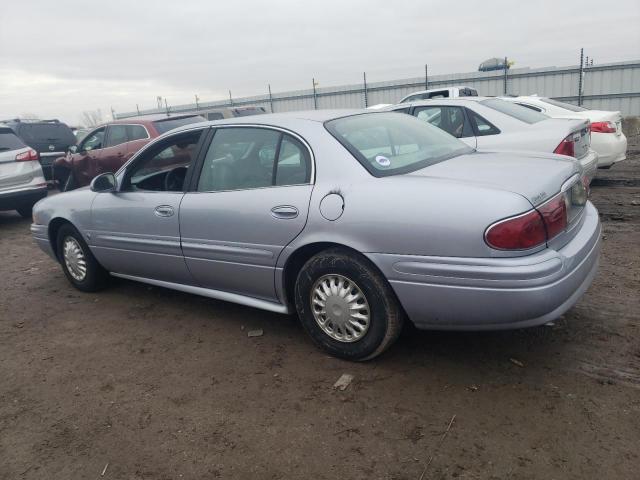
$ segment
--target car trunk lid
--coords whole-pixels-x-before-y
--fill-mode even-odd
[[[551,154],[524,152],[492,152],[484,151],[462,155],[417,171],[407,175],[419,175],[429,177],[446,179],[459,182],[483,185],[520,194],[526,198],[534,206],[539,205],[559,192],[563,184],[571,177],[581,172],[577,161]]]

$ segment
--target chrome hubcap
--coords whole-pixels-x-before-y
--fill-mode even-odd
[[[366,333],[370,324],[370,309],[365,296],[356,283],[346,277],[336,274],[321,276],[314,284],[311,291],[311,307],[316,322],[325,333],[332,338],[341,342],[354,342],[362,338]]]
[[[81,247],[75,238],[71,237],[65,237],[63,244],[63,255],[66,267],[70,275],[77,281],[82,281],[86,278],[87,267],[84,253]]]

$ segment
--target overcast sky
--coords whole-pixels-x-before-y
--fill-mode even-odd
[[[234,97],[265,94],[269,82],[274,92],[310,88],[314,76],[322,87],[361,82],[363,70],[371,82],[423,75],[424,64],[429,63],[430,74],[476,71],[479,62],[494,56],[508,56],[519,67],[565,66],[578,64],[580,47],[598,63],[640,59],[640,0],[605,2],[598,0],[509,1],[345,0],[336,1],[250,0],[111,0],[104,2],[60,0],[1,0],[0,11],[0,119],[34,113],[41,117],[58,117],[72,124],[79,123],[81,111],[101,108],[105,114],[113,107],[118,112],[154,107],[156,95],[167,97],[169,104],[190,103],[196,93],[203,102],[226,98],[230,88]]]

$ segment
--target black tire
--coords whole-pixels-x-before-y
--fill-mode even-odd
[[[332,355],[348,360],[357,361],[369,360],[383,353],[399,336],[404,320],[404,313],[391,287],[370,262],[365,258],[341,249],[330,249],[317,254],[306,262],[298,274],[295,289],[295,301],[298,315],[304,328],[318,346]],[[348,342],[338,340],[327,334],[316,320],[313,312],[312,291],[315,284],[328,275],[339,275],[353,283],[363,294],[368,304],[369,324],[362,337],[354,341]]]
[[[57,242],[57,249],[58,257],[65,275],[72,285],[78,289],[85,292],[94,292],[100,290],[106,286],[109,278],[109,274],[96,260],[82,236],[71,224],[65,224],[58,229]],[[65,259],[65,241],[72,238],[80,249],[84,258],[85,266],[86,270],[83,278],[76,278],[69,268]]]
[[[23,218],[31,219],[32,218],[32,214],[33,206],[36,204],[29,204],[27,205],[23,205],[15,209]]]

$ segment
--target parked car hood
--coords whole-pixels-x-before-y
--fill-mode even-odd
[[[559,192],[565,181],[582,170],[579,163],[569,157],[552,154],[524,152],[499,152],[477,151],[472,153],[459,156],[433,165],[409,174],[457,181],[469,184],[476,184],[516,193],[525,197],[534,206],[538,205]]]

